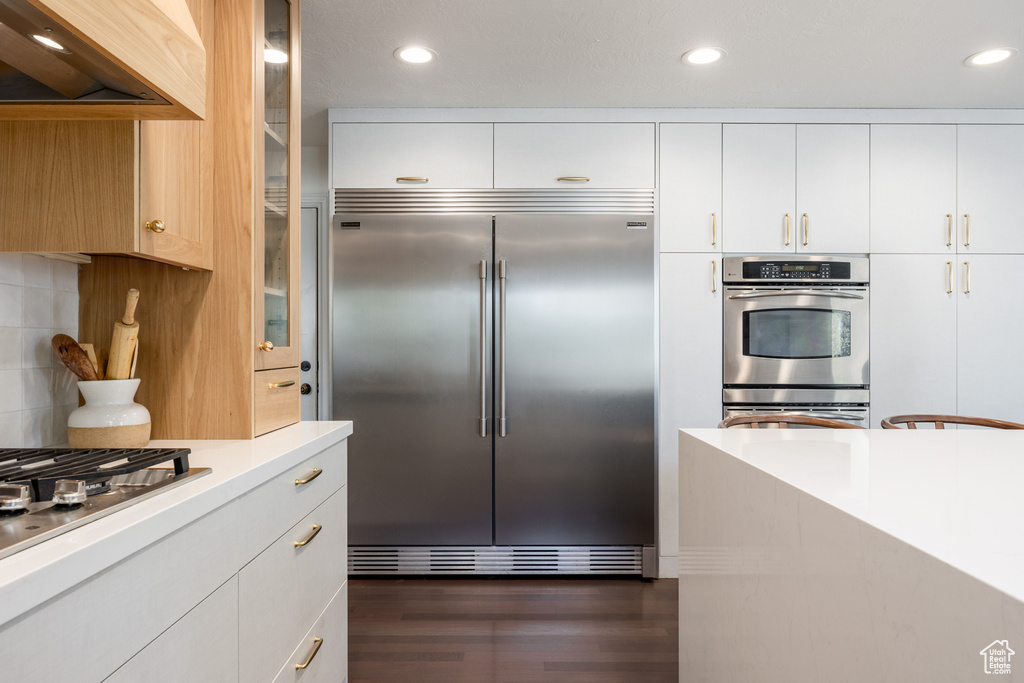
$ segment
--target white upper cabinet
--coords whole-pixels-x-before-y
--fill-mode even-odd
[[[796,127],[792,124],[725,124],[723,128],[722,192],[723,196],[723,229],[728,233],[723,241],[725,252],[793,252],[796,244],[795,198],[796,194]]]
[[[669,124],[660,125],[660,252],[721,252],[722,246],[722,124]]]
[[[956,251],[957,154],[957,127],[953,125],[871,125],[871,217],[870,240],[872,253],[952,253]]]
[[[883,418],[899,414],[957,414],[957,259],[942,255],[909,255],[873,254],[871,258],[871,318],[870,337],[871,359],[871,399],[872,427],[877,428]]]
[[[334,188],[396,188],[411,187],[472,189],[493,187],[493,123],[333,123],[331,152]]]
[[[655,123],[496,123],[494,127],[494,187],[499,188],[653,188],[655,184]]]
[[[797,125],[796,152],[797,220],[799,224],[796,243],[798,252],[817,253],[865,253],[869,251],[869,202],[870,138],[868,125],[802,125]]]
[[[1024,125],[959,125],[957,129],[957,228],[955,237],[958,251],[962,253],[1024,253]]]

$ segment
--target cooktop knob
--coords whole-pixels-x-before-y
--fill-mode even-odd
[[[71,505],[81,503],[85,501],[87,497],[86,493],[85,482],[80,480],[58,480],[55,484],[53,498],[53,502],[58,505]]]
[[[15,511],[25,509],[31,501],[29,486],[25,485],[2,485],[0,488],[0,511]]]

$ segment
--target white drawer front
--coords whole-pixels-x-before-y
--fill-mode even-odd
[[[239,573],[239,631],[240,681],[270,681],[280,669],[302,635],[347,578],[347,488],[342,488],[287,532]],[[315,524],[321,527],[317,535],[300,548],[294,544],[310,539]]]
[[[309,683],[319,681],[326,683],[339,683],[347,678],[348,644],[348,602],[347,595],[348,587],[346,582],[332,600],[292,653],[288,661],[275,679],[273,683]],[[304,669],[297,669],[296,665],[306,665]]]
[[[492,123],[334,123],[333,127],[332,148],[333,184],[334,188],[397,188],[408,187],[447,188],[491,188],[493,178]]]
[[[655,184],[655,123],[500,123],[494,125],[494,182],[496,188],[557,188],[574,187],[597,188],[653,188]]]

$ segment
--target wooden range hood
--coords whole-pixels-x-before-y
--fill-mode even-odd
[[[201,119],[205,117],[206,73],[206,52],[186,0],[0,0],[0,120],[29,119]],[[47,36],[65,48],[60,51],[43,46],[30,36],[36,34]]]

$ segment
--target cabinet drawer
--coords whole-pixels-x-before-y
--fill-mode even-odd
[[[270,546],[239,573],[239,644],[240,681],[272,680],[309,626],[347,578],[347,489],[343,487]]]
[[[328,683],[339,683],[347,680],[348,642],[348,602],[347,597],[348,587],[347,580],[292,653],[287,662],[274,680],[274,683],[291,683],[321,681]],[[308,663],[304,669],[296,669],[296,665]],[[314,656],[310,659],[315,647],[317,648]],[[320,639],[319,648],[316,639]]]
[[[494,180],[496,188],[553,188],[574,187],[597,188],[653,188],[655,184],[655,123],[509,123],[494,125]]]
[[[292,526],[319,506],[345,484],[347,471],[347,441],[342,441],[306,460],[243,496],[239,501],[240,515],[245,521],[245,535],[243,550],[247,558],[255,557],[288,531]]]
[[[300,421],[301,413],[299,367],[277,370],[267,370],[254,373],[255,435],[260,435]]]
[[[492,188],[493,166],[492,123],[335,123],[333,127],[332,150],[333,184],[334,188],[391,188],[414,187],[462,188]]]
[[[142,681],[152,683],[188,681],[197,682],[207,681],[211,683],[238,680],[238,607],[237,576],[232,578],[188,613],[107,679],[105,683],[134,683]]]

